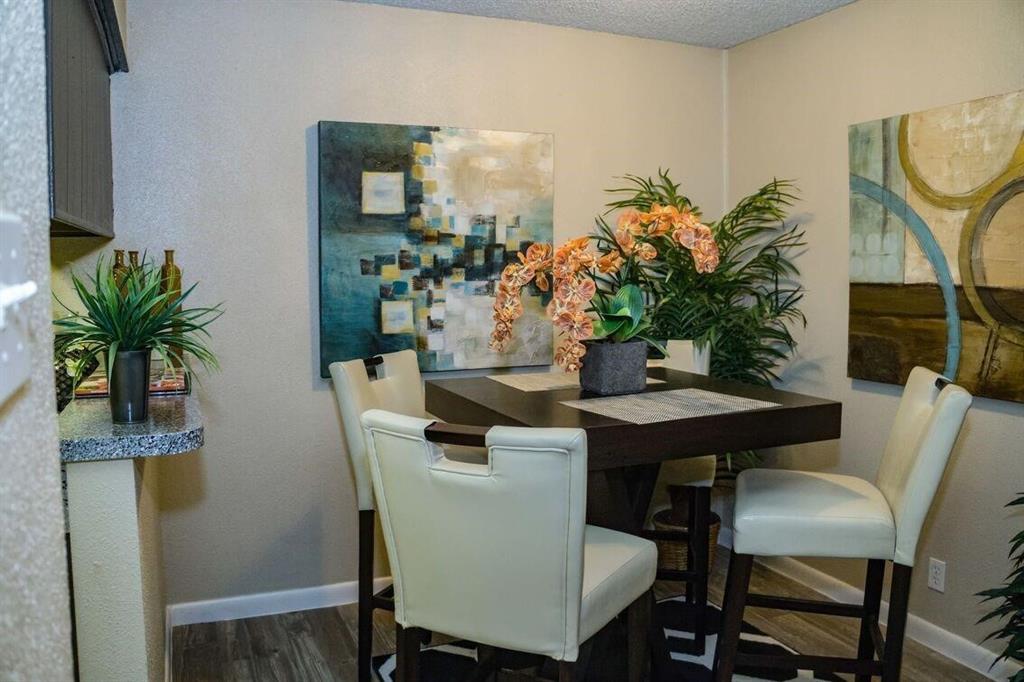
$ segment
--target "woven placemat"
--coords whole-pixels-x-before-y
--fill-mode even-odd
[[[645,424],[735,412],[777,407],[777,403],[717,393],[695,388],[682,389],[578,400],[560,401],[570,407],[637,424]]]
[[[579,372],[568,373],[557,371],[555,372],[539,372],[493,375],[489,375],[488,378],[521,391],[529,392],[579,388]],[[664,381],[648,377],[647,385],[664,383]]]

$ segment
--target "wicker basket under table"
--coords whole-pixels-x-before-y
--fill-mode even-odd
[[[658,570],[686,571],[688,567],[688,561],[687,542],[682,540],[671,540],[657,539],[656,543],[658,551]],[[654,529],[658,531],[686,531],[687,527],[679,521],[677,516],[672,509],[664,509],[654,514],[652,518]],[[708,543],[708,566],[714,566],[715,555],[721,524],[721,518],[713,511],[710,515]]]

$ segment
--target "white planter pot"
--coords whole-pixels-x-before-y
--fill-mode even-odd
[[[669,355],[664,362],[664,366],[672,369],[705,375],[709,375],[710,363],[710,347],[706,345],[702,348],[698,348],[692,340],[668,340],[665,345]]]

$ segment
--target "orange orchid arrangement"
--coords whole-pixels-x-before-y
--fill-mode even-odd
[[[532,282],[541,292],[550,292],[552,297],[545,311],[563,338],[555,353],[556,363],[567,371],[578,371],[586,351],[584,341],[598,338],[620,343],[640,338],[657,347],[657,342],[645,335],[651,324],[649,312],[657,303],[659,274],[663,269],[662,259],[670,251],[683,249],[690,252],[695,270],[700,273],[712,273],[719,263],[719,252],[710,227],[700,222],[700,216],[683,197],[679,206],[652,203],[642,211],[630,206],[620,214],[615,231],[599,216],[596,233],[571,239],[553,251],[550,244],[535,243],[518,255],[518,261],[506,266],[497,287],[493,314],[494,326],[489,345],[495,351],[505,351],[512,337],[513,323],[524,313],[521,290]],[[596,251],[589,248],[595,242]]]
[[[649,211],[642,212],[632,208],[625,210],[619,217],[616,229],[612,235],[619,250],[609,249],[601,259],[605,266],[601,272],[614,272],[620,267],[627,257],[634,253],[643,263],[655,260],[659,254],[658,247],[664,248],[673,246],[684,247],[690,251],[697,273],[712,273],[719,263],[719,252],[711,228],[700,221],[700,215],[688,207],[681,209],[675,206],[652,203]],[[599,224],[608,227],[599,219]]]

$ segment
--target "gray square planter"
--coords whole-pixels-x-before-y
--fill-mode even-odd
[[[646,385],[647,342],[640,340],[621,343],[603,341],[584,341],[587,351],[582,360],[582,367],[580,373],[580,384],[584,391],[601,395],[616,395],[644,392]]]

